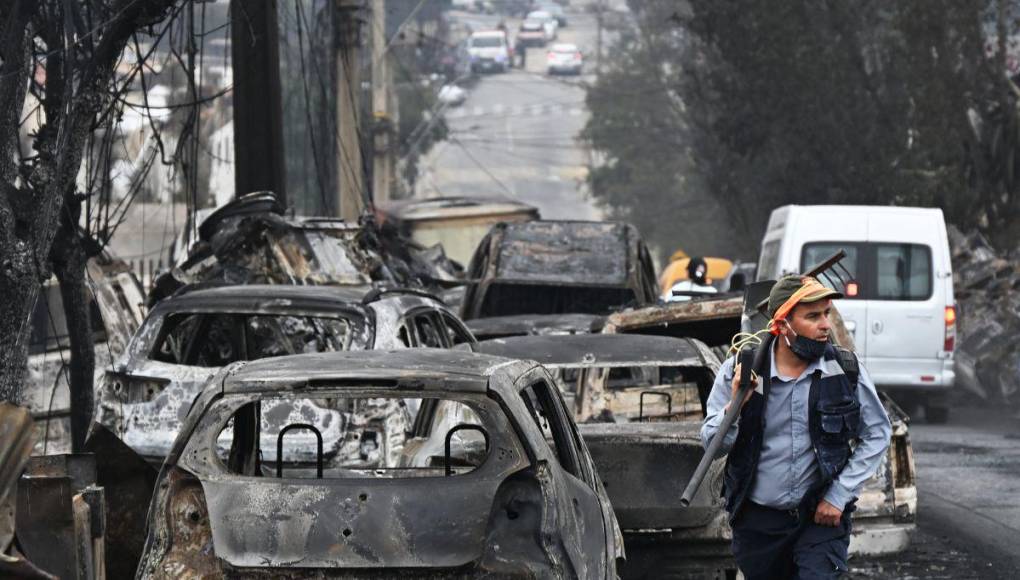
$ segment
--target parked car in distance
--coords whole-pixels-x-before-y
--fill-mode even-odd
[[[137,576],[142,578],[212,577],[235,571],[277,577],[452,577],[616,579],[616,559],[623,556],[619,529],[589,453],[548,373],[538,364],[452,350],[416,349],[399,351],[341,352],[291,356],[231,365],[209,381],[191,407],[160,474],[148,514],[147,537]],[[412,425],[400,453],[369,470],[336,452],[343,442],[361,435],[354,424],[331,425],[315,417],[267,428],[266,410],[282,401],[297,407],[310,400],[341,409],[386,399],[397,405],[417,399]],[[311,455],[293,452],[300,435],[319,443]]]
[[[463,104],[467,97],[467,91],[463,88],[453,83],[442,85],[437,94],[437,98],[441,104],[451,107],[456,107]]]
[[[583,66],[583,55],[575,44],[559,43],[551,46],[547,53],[547,68],[548,74],[570,74],[577,75],[581,74]]]
[[[524,48],[531,47],[544,47],[548,41],[547,33],[545,24],[541,21],[532,19],[525,19],[519,26],[517,34],[517,40],[519,45]]]
[[[558,33],[558,23],[555,17],[549,12],[542,10],[536,10],[526,14],[525,21],[538,21],[542,24],[545,34],[546,41],[549,42],[556,40]]]
[[[563,6],[555,2],[540,2],[535,5],[537,10],[551,14],[556,21],[559,28],[563,28],[567,27],[568,21]]]
[[[475,73],[486,72],[504,72],[512,65],[511,49],[505,32],[496,30],[476,32],[471,35],[468,42],[468,50],[471,72]]]
[[[424,293],[403,290],[385,291],[320,286],[246,285],[193,289],[161,301],[147,316],[123,354],[107,372],[97,390],[97,420],[136,452],[154,464],[161,462],[172,445],[186,410],[209,378],[229,363],[305,353],[422,347],[446,348],[475,341],[470,332],[444,304]],[[385,453],[387,430],[384,420],[378,430],[377,449]],[[278,419],[283,420],[290,414],[281,410]],[[340,417],[333,409],[320,411]],[[375,417],[364,417],[367,422],[377,421]]]
[[[928,420],[938,424],[948,419],[948,394],[955,382],[954,357],[956,333],[956,313],[948,237],[942,211],[930,208],[879,206],[789,206],[772,211],[762,243],[757,276],[760,281],[803,270],[841,249],[848,254],[842,262],[850,279],[846,285],[845,299],[835,301],[856,344],[857,351],[875,384],[903,405],[922,403]]]

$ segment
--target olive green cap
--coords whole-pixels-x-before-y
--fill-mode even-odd
[[[770,317],[799,290],[806,284],[817,285],[817,289],[802,297],[797,303],[811,303],[826,299],[837,299],[845,297],[842,293],[822,285],[813,277],[798,275],[788,275],[781,278],[773,285],[768,298],[768,313]]]

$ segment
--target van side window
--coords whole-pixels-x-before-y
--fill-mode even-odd
[[[841,261],[841,265],[849,271],[854,281],[862,283],[861,252],[861,244],[850,242],[823,242],[819,243],[810,243],[805,245],[802,252],[801,272],[806,271],[828,258],[841,249],[846,252],[846,257]],[[829,287],[834,287],[823,275],[818,281]],[[833,288],[843,293],[844,288]],[[865,297],[858,294],[857,298]]]
[[[777,266],[778,266],[780,240],[771,240],[763,245],[757,270],[758,274],[758,280],[765,280],[778,278]]]
[[[925,300],[930,297],[932,292],[931,265],[931,250],[926,246],[914,244],[876,244],[876,300]]]

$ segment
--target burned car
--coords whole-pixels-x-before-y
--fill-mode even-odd
[[[879,395],[892,424],[892,439],[884,462],[874,477],[867,481],[858,500],[850,546],[851,553],[866,554],[883,554],[899,552],[905,549],[916,526],[917,500],[916,474],[909,434],[909,416],[885,393],[880,391]],[[744,310],[744,300],[736,294],[634,309],[614,313],[607,317],[602,332],[610,334],[640,334],[681,337],[694,337],[706,343],[721,357],[726,356],[731,337],[741,329],[741,316],[756,316]],[[853,337],[844,324],[838,310],[832,307],[833,341],[844,348],[854,349]],[[767,281],[754,283],[750,289],[757,288],[760,296],[765,296],[772,283]],[[757,328],[763,328],[765,321],[758,316]]]
[[[300,355],[230,365],[209,382],[192,407],[163,466],[149,511],[146,547],[136,576],[143,578],[254,576],[262,577],[455,578],[615,578],[618,529],[590,457],[549,374],[539,365],[455,350],[413,349],[409,350]],[[349,460],[339,451],[346,439],[358,434],[356,425],[344,422],[338,428],[316,417],[274,426],[265,413],[280,399],[298,407],[301,400],[332,401],[329,407],[350,410],[385,399],[399,404],[418,399],[409,438],[401,453],[370,469]],[[317,441],[316,452],[306,455],[300,436]]]
[[[637,230],[629,224],[613,222],[549,221],[497,224],[479,244],[468,269],[469,286],[466,291],[461,311],[464,319],[527,314],[559,314],[570,313],[605,314],[621,306],[651,304],[658,298],[657,283],[650,255]]]
[[[122,356],[105,376],[98,389],[96,419],[138,453],[154,462],[161,462],[172,443],[185,413],[204,383],[222,367],[232,362],[306,353],[420,347],[447,348],[475,341],[472,335],[448,308],[430,295],[412,290],[370,290],[321,286],[247,285],[187,289],[159,303],[149,314]],[[379,423],[375,451],[386,454],[391,437],[402,437],[399,421],[380,408],[375,418],[367,415],[361,419]],[[338,417],[338,411],[314,407],[277,410],[277,420],[284,421],[294,413],[326,413]],[[363,440],[363,450],[370,445]]]
[[[479,342],[478,350],[503,357],[536,360],[554,375],[579,424],[579,431],[590,450],[624,535],[628,561],[619,569],[623,578],[656,577],[663,573],[705,574],[718,577],[735,568],[730,555],[730,534],[721,493],[724,460],[716,460],[710,469],[708,482],[685,509],[680,503],[680,490],[704,455],[699,432],[706,399],[720,364],[715,355],[700,340],[666,337],[597,334],[593,335],[516,337]]]

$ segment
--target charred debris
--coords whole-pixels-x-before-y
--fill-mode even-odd
[[[115,261],[108,262],[93,293],[104,323],[106,359],[97,377],[97,412],[85,454],[29,457],[34,440],[37,453],[60,451],[60,405],[40,380],[31,414],[2,422],[4,473],[23,473],[19,480],[1,481],[0,496],[18,517],[0,521],[5,550],[16,534],[20,551],[2,565],[28,577],[156,577],[522,577],[644,578],[667,569],[694,577],[726,574],[736,570],[728,551],[730,532],[719,496],[721,462],[691,508],[680,508],[677,495],[702,456],[698,432],[708,389],[749,304],[734,292],[669,304],[657,303],[654,270],[647,250],[633,226],[616,223],[537,221],[496,224],[482,240],[465,272],[439,246],[424,247],[367,218],[355,225],[336,220],[287,216],[271,193],[255,193],[239,198],[188,229],[172,269],[157,278],[144,306],[140,285]],[[916,494],[907,416],[887,400],[896,432],[885,465],[861,499],[852,549],[860,554],[902,551],[914,525]],[[43,534],[53,534],[67,550],[46,551]],[[463,288],[463,304],[442,302],[452,289]],[[837,340],[848,345],[849,334],[837,323]],[[57,414],[42,411],[53,400]]]

